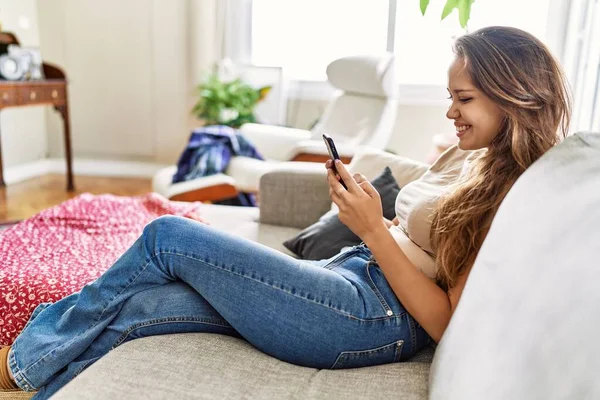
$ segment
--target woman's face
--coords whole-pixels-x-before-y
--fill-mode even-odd
[[[498,106],[487,96],[473,85],[468,71],[462,58],[457,57],[451,65],[448,72],[448,89],[452,102],[446,115],[450,119],[454,120],[454,124],[456,128],[456,134],[459,139],[458,147],[463,150],[474,150],[488,147],[500,131],[504,114]]]

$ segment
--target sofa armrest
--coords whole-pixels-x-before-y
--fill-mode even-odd
[[[260,180],[260,206],[260,223],[292,227],[303,229],[316,221],[331,208],[331,203],[325,169],[322,163],[295,162],[283,163],[275,169],[264,174]]]

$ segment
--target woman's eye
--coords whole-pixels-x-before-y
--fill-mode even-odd
[[[458,100],[461,101],[459,102],[466,103],[472,100],[472,98],[463,98]]]

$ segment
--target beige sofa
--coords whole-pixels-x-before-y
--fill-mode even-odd
[[[519,179],[501,206],[467,283],[457,311],[436,351],[431,365],[433,349],[427,349],[408,362],[345,370],[319,370],[291,365],[263,354],[242,340],[211,334],[168,335],[134,340],[117,348],[86,370],[55,395],[54,399],[219,399],[223,398],[290,399],[530,399],[599,399],[600,346],[596,343],[600,333],[600,291],[598,287],[600,266],[600,134],[577,134],[545,155]],[[206,206],[205,215],[216,226],[284,251],[281,242],[315,220],[330,208],[323,168],[283,166],[263,176],[260,185],[262,197],[260,209]],[[425,165],[392,155],[366,151],[353,162],[352,168],[372,177],[389,164],[401,187],[427,169]]]

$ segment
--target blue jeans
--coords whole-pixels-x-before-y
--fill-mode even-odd
[[[16,338],[9,356],[9,364],[18,386],[25,390],[39,390],[35,398],[47,398],[113,348],[132,339],[153,335],[192,332],[209,332],[241,337],[265,353],[290,363],[315,368],[353,368],[406,360],[430,342],[429,336],[406,311],[394,294],[366,246],[358,245],[327,260],[311,261],[299,260],[267,247],[186,218],[163,216],[147,225],[141,237],[99,278],[83,287],[81,291],[52,304],[45,303],[37,307],[21,334]]]

